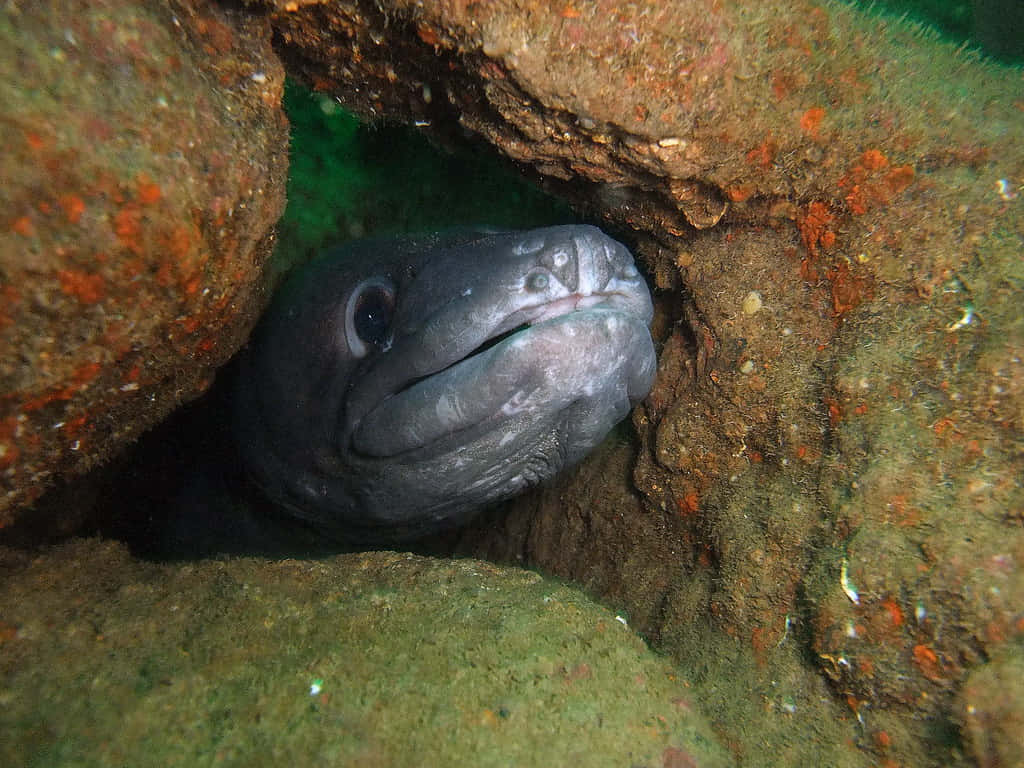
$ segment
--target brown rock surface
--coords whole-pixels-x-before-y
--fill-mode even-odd
[[[287,124],[280,107],[284,73],[269,46],[269,28],[263,20],[227,11],[210,2],[12,2],[0,9],[0,143],[5,149],[0,196],[0,528],[12,522],[17,509],[36,498],[53,478],[80,474],[208,386],[214,370],[239,347],[262,302],[259,270],[272,245],[272,228],[281,211],[287,159]],[[74,509],[67,509],[64,524],[74,525]]]
[[[865,17],[839,4],[702,1],[647,4],[281,0],[271,3],[282,55],[293,70],[363,114],[413,120],[442,135],[459,125],[485,138],[614,227],[630,229],[661,294],[658,330],[664,340],[656,389],[634,418],[643,446],[636,458],[625,443],[593,459],[575,478],[519,503],[495,530],[480,526],[463,540],[465,551],[518,559],[581,581],[628,608],[637,624],[687,664],[730,674],[753,659],[751,698],[709,673],[704,704],[734,718],[723,728],[746,761],[820,758],[818,690],[802,673],[805,654],[833,688],[834,719],[870,760],[909,765],[948,765],[961,760],[955,697],[972,668],[1024,634],[1024,488],[1024,324],[1018,302],[1024,282],[1024,125],[1020,71],[989,64],[905,22]],[[776,685],[785,678],[794,686],[792,701]],[[827,764],[859,760],[837,752]]]

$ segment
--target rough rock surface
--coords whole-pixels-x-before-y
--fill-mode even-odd
[[[1002,650],[988,662],[977,667],[971,672],[961,692],[960,705],[973,757],[981,768],[993,768],[1024,765],[1024,695],[1024,649],[1019,644]]]
[[[858,744],[862,760],[912,765],[956,765],[979,738],[965,722],[956,697],[970,672],[1024,636],[1024,358],[1024,318],[1018,308],[1024,280],[1024,123],[1020,70],[998,67],[898,20],[865,17],[837,3],[700,0],[650,3],[282,0],[269,3],[285,65],[365,115],[412,120],[441,135],[460,127],[477,133],[611,225],[630,229],[662,295],[660,375],[655,391],[634,418],[643,445],[638,457],[620,445],[615,471],[596,472],[520,504],[495,532],[482,527],[463,540],[466,551],[519,559],[584,581],[623,606],[686,665],[729,672],[740,656],[760,666],[761,697],[723,727],[738,757],[751,764],[776,760],[781,715],[791,715],[792,758],[815,758],[818,688],[801,684],[788,704],[772,693],[779,668],[807,657],[832,688],[836,723],[845,711],[845,742]],[[1002,740],[1022,714],[1012,697],[991,710],[990,738]],[[726,708],[737,690],[708,679],[708,701]],[[1006,754],[1006,744],[993,744],[985,753]]]
[[[272,228],[282,210],[287,157],[287,123],[280,108],[284,72],[270,48],[267,22],[202,1],[103,2],[12,2],[0,9],[0,142],[5,150],[0,200],[0,528],[13,522],[17,509],[34,500],[54,477],[80,474],[207,387],[214,370],[239,347],[262,303],[261,267],[272,245]],[[72,527],[77,517],[68,509],[61,524]]]
[[[316,562],[239,560],[163,566],[133,561],[119,545],[80,539],[35,557],[0,549],[0,731],[0,760],[6,765],[259,766],[300,765],[645,766],[649,768],[711,768],[730,764],[707,724],[692,708],[686,685],[666,659],[653,654],[635,634],[577,590],[531,573],[471,560],[443,561],[389,552],[349,555]]]
[[[862,16],[838,3],[702,0],[650,3],[427,0],[251,0],[249,23],[208,6],[83,4],[69,29],[50,26],[32,3],[7,4],[0,29],[10,55],[1,88],[13,107],[0,132],[25,178],[0,191],[10,216],[2,233],[0,466],[14,499],[31,497],[46,474],[86,467],[118,440],[201,388],[211,365],[230,354],[247,319],[248,264],[278,208],[271,183],[280,167],[279,70],[266,58],[265,22],[288,69],[368,117],[413,121],[441,138],[458,129],[475,132],[635,243],[659,290],[660,378],[633,422],[641,441],[613,440],[575,475],[482,521],[457,544],[462,552],[524,562],[587,585],[673,656],[700,709],[713,717],[720,739],[740,765],[1004,765],[1019,760],[1021,643],[1024,638],[1024,317],[1018,307],[1024,283],[1024,117],[1021,70],[997,67],[903,22]],[[119,600],[169,573],[111,557],[143,587],[125,586]],[[79,87],[112,80],[129,96],[113,111],[107,89]],[[661,752],[663,766],[688,765],[684,746]],[[106,609],[105,596],[86,592],[85,612]],[[0,636],[18,642],[22,629],[12,624]],[[216,565],[195,566],[216,584]],[[480,704],[499,723],[503,710]]]

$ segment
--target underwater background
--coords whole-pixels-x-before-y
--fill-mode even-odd
[[[12,765],[305,765],[441,765],[632,765],[672,768],[727,765],[798,764],[820,746],[823,765],[912,767],[894,760],[892,745],[910,744],[925,731],[935,755],[955,755],[957,765],[1014,766],[998,757],[973,761],[962,737],[972,727],[976,756],[1013,754],[983,744],[990,722],[976,717],[969,726],[940,718],[912,727],[850,694],[836,695],[850,661],[837,653],[831,682],[816,668],[832,649],[812,646],[813,627],[787,615],[777,634],[754,634],[751,654],[733,664],[712,661],[711,632],[705,644],[665,651],[674,638],[634,634],[644,618],[587,596],[585,578],[558,579],[469,559],[429,560],[395,552],[276,562],[212,560],[181,565],[139,560],[112,542],[70,540],[44,551],[6,549],[0,558],[1,731],[0,762]],[[279,224],[271,283],[340,239],[471,226],[525,228],[579,220],[582,216],[470,136],[449,136],[442,147],[416,128],[358,119],[325,95],[288,80],[283,101],[291,126],[287,209]],[[855,3],[869,13],[910,18],[954,42],[1018,67],[1024,59],[1021,1]],[[634,434],[627,423],[576,479],[573,491],[601,489],[610,477],[632,478]],[[1003,745],[1010,742],[1024,695],[1011,662],[971,682],[1003,706]],[[897,594],[882,601],[868,629],[888,638],[927,618],[921,603]],[[180,455],[212,423],[191,408],[154,434]],[[619,596],[661,578],[655,562],[622,559]],[[923,640],[907,665],[943,687],[952,674]],[[820,566],[844,610],[856,589],[842,557]],[[802,643],[769,682],[759,677],[766,656]],[[890,670],[871,671],[864,653],[860,681],[883,680]],[[687,495],[679,500],[680,517],[698,510]],[[586,516],[569,507],[569,524],[589,525]],[[744,306],[760,312],[762,297],[747,295]],[[663,605],[640,606],[659,618],[670,610]],[[1001,578],[1005,560],[985,563]],[[64,495],[59,504],[85,503],[84,497]],[[744,702],[729,686],[753,692]],[[806,741],[779,747],[796,733]],[[892,699],[904,695],[878,683]],[[667,344],[666,361],[680,352]],[[897,509],[909,521],[916,511]]]

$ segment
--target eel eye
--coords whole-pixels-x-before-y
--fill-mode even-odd
[[[526,280],[526,287],[529,292],[539,292],[544,291],[548,287],[550,280],[548,275],[545,272],[537,271],[530,274]]]
[[[362,341],[378,346],[384,343],[390,326],[394,309],[394,299],[391,293],[377,286],[373,286],[361,293],[357,300],[353,317],[354,329]]]
[[[388,281],[380,279],[370,279],[359,285],[349,298],[347,308],[345,329],[347,342],[354,357],[363,357],[372,349],[381,349],[387,345],[395,308],[395,297],[393,285]]]

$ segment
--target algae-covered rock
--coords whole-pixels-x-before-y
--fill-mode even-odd
[[[0,212],[0,527],[11,525],[54,479],[80,475],[210,385],[214,370],[239,348],[263,302],[261,267],[273,244],[273,227],[283,208],[288,126],[280,105],[285,75],[270,46],[270,31],[264,20],[203,1],[76,0],[72,2],[5,3],[0,12],[0,143],[4,148]],[[82,510],[68,504],[57,526],[72,530]]]
[[[1024,652],[1024,647],[1017,645],[1006,650],[971,672],[962,691],[959,703],[966,727],[973,756],[981,768],[995,768],[1024,765]]]
[[[688,669],[744,765],[840,764],[844,745],[857,745],[861,764],[961,766],[987,719],[964,726],[954,704],[971,672],[1024,635],[1024,486],[1024,327],[1019,303],[1024,276],[1024,113],[1020,109],[1021,71],[997,65],[912,23],[823,0],[679,0],[669,3],[466,3],[437,0],[266,0],[288,70],[366,116],[390,115],[441,135],[454,124],[476,133],[608,224],[624,229],[658,291],[659,371],[652,393],[634,413],[640,449],[619,446],[584,463],[575,476],[518,502],[498,525],[486,519],[466,535],[462,552],[520,561],[578,580],[628,609],[635,624]],[[794,673],[791,701],[777,694],[788,663],[801,663],[830,685],[831,707],[823,716],[818,687]],[[753,685],[737,669],[764,670]],[[821,721],[843,729],[823,739]],[[820,741],[838,748],[823,758]]]
[[[12,550],[0,550],[0,703],[0,763],[7,765],[309,765],[724,766],[729,762],[687,695],[687,685],[629,629],[576,590],[531,573],[471,560],[444,561],[397,553],[352,554],[321,561],[209,561],[180,565],[159,565],[133,560],[120,545],[79,539],[36,557]]]

